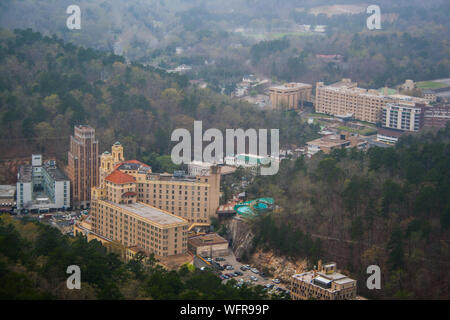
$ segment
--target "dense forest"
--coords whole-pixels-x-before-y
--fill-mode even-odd
[[[122,262],[115,253],[109,252],[96,240],[89,242],[82,236],[74,238],[63,235],[55,228],[36,222],[12,219],[9,215],[0,215],[0,299],[144,299],[267,299],[268,297],[264,292],[262,286],[248,286],[244,284],[241,288],[235,288],[236,280],[231,280],[225,284],[213,273],[183,266],[178,271],[169,271],[158,265],[153,256],[148,263],[142,263],[143,256],[139,254],[132,260],[126,263]],[[67,290],[66,281],[69,276],[66,272],[69,265],[79,265],[81,273],[81,290]]]
[[[319,154],[310,160],[300,158],[295,161],[284,161],[278,174],[274,176],[258,176],[248,190],[250,198],[270,195],[282,209],[280,213],[261,216],[252,223],[255,236],[255,244],[262,249],[271,249],[279,254],[293,258],[306,257],[312,266],[319,259],[336,261],[341,269],[346,270],[359,281],[358,291],[363,295],[376,298],[450,299],[450,277],[448,273],[450,266],[450,126],[438,131],[403,137],[395,148],[372,148],[366,153],[355,150],[337,150],[328,155]],[[382,290],[367,290],[365,285],[367,277],[366,268],[373,264],[380,266],[382,274]]]
[[[302,144],[312,137],[318,128],[306,124],[294,113],[282,113],[258,108],[215,93],[210,90],[190,87],[185,77],[136,64],[126,64],[123,57],[72,45],[54,37],[45,37],[28,29],[14,31],[0,30],[0,142],[4,150],[2,160],[28,156],[33,152],[40,152],[58,159],[64,163],[68,149],[69,137],[75,124],[88,124],[96,128],[96,135],[100,142],[100,153],[118,140],[124,145],[127,158],[135,158],[148,162],[164,171],[172,167],[166,155],[170,153],[172,144],[170,140],[172,131],[177,128],[192,129],[194,120],[203,120],[203,130],[213,127],[222,130],[229,128],[280,128],[280,143]]]

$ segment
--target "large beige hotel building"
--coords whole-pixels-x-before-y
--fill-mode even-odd
[[[312,88],[311,84],[299,83],[288,83],[278,86],[274,86],[269,88],[269,97],[272,104],[272,108],[277,109],[297,109],[300,101],[307,102],[311,102]]]
[[[92,188],[91,195],[90,228],[82,228],[81,224],[74,227],[75,231],[84,233],[103,242],[113,243],[117,242],[127,248],[127,259],[137,252],[142,251],[148,255],[152,253],[159,257],[168,257],[187,253],[187,233],[193,226],[209,226],[212,218],[216,213],[219,203],[220,181],[220,170],[217,166],[213,166],[209,175],[193,177],[188,177],[181,173],[169,174],[160,174],[152,173],[151,167],[137,160],[125,160],[122,145],[117,141],[112,147],[111,152],[105,151],[100,158],[99,178],[99,185]]]
[[[137,201],[136,182],[133,177],[119,170],[115,170],[104,179],[103,187],[92,188],[91,212],[92,226],[92,232],[111,240],[119,242],[126,247],[136,247],[148,254],[153,253],[157,256],[165,257],[173,255],[187,253],[187,237],[188,221],[177,216],[144,203]]]
[[[137,201],[144,203],[169,212],[185,219],[189,222],[190,226],[210,226],[211,218],[216,216],[216,211],[219,206],[220,188],[220,168],[216,166],[212,166],[208,175],[191,177],[177,172],[173,174],[153,173],[148,165],[136,160],[124,160],[122,144],[116,142],[113,146],[111,152],[104,152],[100,158],[100,187],[104,187],[106,176],[115,171],[120,171],[131,176],[135,180]]]
[[[382,108],[389,103],[397,103],[408,104],[413,106],[417,103],[428,104],[427,100],[420,98],[397,94],[390,95],[384,94],[377,90],[368,90],[357,87],[357,83],[353,82],[349,79],[344,78],[340,81],[330,85],[326,85],[322,82],[316,83],[316,89],[315,108],[316,112],[339,116],[351,116],[355,119],[373,123],[380,121]]]

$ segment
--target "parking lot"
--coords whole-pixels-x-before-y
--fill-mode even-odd
[[[250,284],[265,286],[266,285],[272,285],[275,286],[269,289],[271,290],[278,288],[276,287],[282,288],[278,292],[282,289],[283,290],[287,290],[286,285],[280,283],[276,283],[272,280],[277,277],[263,277],[260,273],[256,273],[252,271],[254,266],[250,265],[250,269],[246,270],[240,269],[247,264],[236,261],[235,255],[231,253],[229,256],[223,257],[224,261],[216,261],[222,266],[229,265],[234,269],[228,270],[226,269],[221,271],[223,275],[226,275],[237,271],[242,273],[242,275],[231,277],[228,279],[224,279],[223,282],[227,282],[231,279],[235,279],[237,281],[241,281],[241,279]]]

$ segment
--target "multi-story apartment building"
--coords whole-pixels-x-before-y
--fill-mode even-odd
[[[217,216],[216,211],[219,206],[220,186],[220,167],[216,166],[211,166],[208,175],[201,175],[193,177],[187,176],[182,172],[175,172],[174,174],[162,173],[152,173],[151,169],[148,165],[136,160],[115,161],[123,158],[123,149],[118,142],[113,146],[112,153],[106,152],[101,155],[101,177],[100,186],[104,185],[104,176],[114,171],[120,171],[129,175],[135,179],[136,187],[137,200],[155,207],[172,213],[187,220],[191,226],[206,226],[210,225],[211,218]]]
[[[322,267],[320,261],[319,263],[318,270],[309,271],[304,273],[293,275],[291,281],[291,289],[290,293],[293,300],[306,300],[310,299],[327,300],[342,300],[355,299],[357,290],[357,281],[349,278],[341,273],[336,272],[336,263],[330,263],[326,264]]]
[[[32,155],[32,161],[30,165],[19,166],[17,184],[16,201],[18,210],[34,210],[42,212],[54,209],[65,209],[70,207],[70,181],[60,169],[56,165],[55,160],[49,160],[42,164],[42,155]]]
[[[95,138],[95,130],[88,126],[81,125],[74,128],[74,134],[70,139],[70,149],[68,153],[68,165],[66,169],[67,174],[72,184],[72,196],[73,206],[78,207],[88,207],[90,203],[91,188],[97,186],[99,181],[99,167],[98,142]]]
[[[127,248],[134,247],[148,255],[152,253],[161,257],[165,257],[187,253],[187,242],[188,222],[184,219],[165,211],[141,202],[137,201],[137,186],[136,179],[132,176],[119,170],[115,170],[104,179],[103,186],[92,188],[92,197],[90,214],[92,222],[92,232],[111,241],[119,242]]]
[[[423,113],[424,105],[414,104],[416,105],[404,104],[395,104],[389,103],[382,107],[381,125],[386,128],[395,129],[406,131],[419,131],[423,126]]]
[[[297,109],[299,106],[299,102],[311,102],[312,86],[313,85],[301,83],[288,83],[283,85],[270,87],[269,90],[269,94],[270,100],[272,104],[272,108],[277,109]]]
[[[316,86],[316,91],[315,108],[316,112],[340,116],[347,116],[351,115],[354,119],[375,123],[381,120],[381,111],[384,106],[389,103],[398,103],[409,104],[413,107],[415,103],[429,104],[427,100],[420,98],[397,94],[389,95],[385,95],[377,90],[368,90],[357,87],[357,83],[352,82],[351,79],[342,79],[341,81],[327,86],[322,82],[318,82]]]
[[[424,127],[437,127],[441,128],[445,127],[450,120],[450,104],[440,104],[435,106],[425,107],[424,110]]]

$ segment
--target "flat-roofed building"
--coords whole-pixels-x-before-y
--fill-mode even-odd
[[[381,112],[383,107],[389,103],[397,103],[408,104],[414,107],[415,103],[428,104],[428,100],[420,98],[397,94],[385,95],[377,90],[371,89],[366,89],[357,87],[357,83],[351,82],[351,79],[342,79],[341,81],[330,85],[326,85],[322,82],[316,83],[316,91],[315,108],[316,112],[338,116],[343,115],[351,115],[355,119],[372,123],[376,123],[381,120]]]
[[[30,165],[24,165],[19,167],[16,186],[17,190],[16,194],[17,196],[16,202],[18,210],[35,210],[41,212],[57,209],[66,209],[70,207],[70,182],[62,170],[57,167],[55,160],[49,160],[42,162],[42,155],[32,155],[32,160]]]
[[[215,233],[210,233],[210,234],[195,236],[188,238],[188,250],[193,254],[199,255],[205,257],[212,257],[225,256],[229,254],[228,241],[222,237]]]
[[[197,161],[193,161],[188,164],[188,175],[193,177],[201,175],[209,175],[210,173],[210,167],[214,165],[212,163]]]
[[[399,141],[398,140],[405,132],[401,130],[396,130],[384,128],[379,128],[377,132],[377,141],[389,144],[395,144]]]
[[[119,242],[126,247],[140,247],[144,253],[164,257],[183,254],[187,253],[187,237],[188,221],[171,213],[137,201],[137,184],[134,177],[119,170],[115,170],[105,178],[103,187],[92,188],[92,200],[90,213],[92,218],[92,232],[108,239]]]
[[[346,132],[339,134],[332,134],[324,136],[324,137],[307,142],[307,153],[310,157],[320,151],[324,152],[326,154],[331,153],[334,149],[356,148],[360,150],[365,150],[368,146],[368,142],[357,135],[352,135]]]
[[[311,102],[312,85],[303,83],[287,83],[279,86],[274,86],[269,88],[269,97],[272,104],[272,109],[284,109],[282,110],[296,109],[299,107],[299,103],[304,102]]]
[[[416,105],[404,104],[401,103],[397,104],[389,103],[382,107],[382,112],[381,125],[386,128],[408,131],[419,131],[423,126],[423,110],[426,105],[414,104]]]
[[[169,212],[185,219],[192,225],[201,226],[210,226],[211,218],[217,216],[216,210],[219,206],[221,166],[212,165],[206,175],[188,176],[183,171],[177,171],[172,174],[166,173],[153,173],[150,166],[139,161],[135,160],[125,160],[117,162],[108,155],[104,153],[101,158],[101,175],[103,176],[116,170],[135,178],[135,186],[136,200]],[[107,178],[101,178],[101,186],[105,184],[104,181]]]
[[[95,131],[92,127],[84,125],[74,126],[74,135],[70,137],[70,149],[68,153],[68,164],[66,171],[72,185],[71,192],[72,190],[72,202],[75,207],[88,207],[90,203],[91,188],[97,186],[99,182],[99,165],[98,142],[95,138]]]
[[[322,267],[320,261],[319,263],[318,270],[314,270],[298,274],[294,274],[291,279],[291,286],[290,295],[293,300],[306,300],[310,299],[327,300],[347,300],[356,298],[357,288],[357,281],[346,276],[336,271],[336,263],[330,263],[326,264]]]
[[[15,205],[16,186],[14,185],[0,185],[0,211],[12,211],[12,210]]]
[[[424,127],[433,127],[444,128],[450,120],[450,104],[443,104],[445,103],[433,106],[425,107],[424,112]]]

